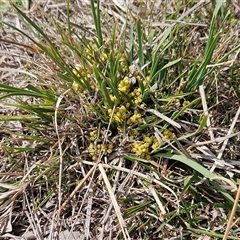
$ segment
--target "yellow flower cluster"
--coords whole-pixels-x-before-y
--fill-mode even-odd
[[[179,95],[183,94],[184,89],[186,85],[186,81],[182,81],[184,82],[181,82],[179,86],[175,89],[174,94],[175,95]],[[180,104],[180,99],[184,98],[182,97],[184,96],[181,96],[173,98],[171,102],[176,106],[174,107],[178,107],[176,108],[180,107],[181,103]]]
[[[182,81],[184,82],[181,82],[179,86],[176,88],[175,93],[176,94],[182,94],[184,89],[186,85],[186,81]]]
[[[108,58],[107,54],[103,52],[103,53],[100,54],[100,59],[104,62],[105,62],[109,59]]]
[[[121,81],[120,82],[118,86],[118,90],[126,94],[128,94],[130,91],[130,82],[128,77],[123,77],[125,78]]]
[[[186,100],[185,100],[182,105],[184,107],[186,107],[189,103],[190,105],[190,102]]]
[[[137,106],[141,104],[142,102],[142,96],[141,89],[139,88],[135,88],[130,94],[130,96],[133,100],[134,105]]]
[[[77,91],[81,93],[84,93],[84,91],[82,87],[76,82],[74,80],[72,87],[73,85],[73,88]],[[86,92],[85,91],[85,93],[86,93]]]
[[[126,104],[128,106],[126,107],[123,105],[119,107],[115,108],[114,113],[113,113],[113,109],[108,109],[108,112],[110,116],[113,114],[112,118],[112,120],[114,123],[121,124],[125,122],[126,120],[127,125],[132,125],[136,123],[141,123],[142,121],[142,116],[138,110],[134,110],[132,117],[130,111],[128,110],[130,105]]]
[[[150,136],[146,135],[145,137],[144,135],[144,142],[149,144],[149,148],[150,146],[152,150],[155,150],[159,148],[160,147],[160,143],[158,141],[155,136]]]
[[[143,138],[143,141],[135,142],[133,144],[132,152],[136,154],[138,156],[144,158],[150,158],[150,151],[158,149],[160,146],[159,142],[157,140],[154,136],[145,135]]]
[[[95,59],[97,57],[99,63],[99,58],[102,62],[106,62],[108,60],[108,56],[105,50],[109,48],[98,48],[98,47],[94,42],[93,44],[89,44],[83,51],[84,51],[86,56],[91,59]],[[74,73],[80,80],[85,86],[84,81],[90,83],[90,88],[93,90],[97,89],[96,88],[96,84],[91,78],[92,73],[92,68],[87,69],[89,70],[83,69],[80,68],[82,67],[76,67],[73,71]],[[73,88],[77,91],[81,93],[82,95],[86,95],[87,91],[86,87],[83,87],[75,81],[73,83]],[[82,79],[79,78],[84,78],[84,80]]]
[[[149,156],[149,144],[142,142],[136,142],[132,144],[134,145],[133,146],[132,150],[137,156],[142,157],[142,158],[147,156],[148,154]]]
[[[88,45],[86,50],[85,51],[86,56],[89,58],[91,58],[96,59],[96,63],[97,61],[98,63],[100,59],[102,62],[106,62],[108,60],[108,56],[107,53],[109,48],[106,44],[105,46],[106,43],[104,43],[104,47],[99,48],[96,44],[90,44]],[[95,58],[99,58],[97,59]]]
[[[113,149],[113,145],[111,144],[97,144],[97,145],[93,143],[90,143],[87,149],[88,149],[90,155],[94,161],[97,161],[99,156],[102,154],[105,155],[112,153]]]
[[[150,80],[150,77],[148,76],[147,75],[146,80],[143,81],[144,88],[145,86],[146,88]]]
[[[140,132],[135,129],[132,129],[130,134],[129,139],[132,141],[136,139],[139,133]]]
[[[125,73],[129,71],[126,61],[126,58],[124,54],[122,54],[118,57],[120,57],[120,60],[119,61],[122,72]]]
[[[133,109],[130,109],[130,103],[126,103],[125,106],[118,107],[117,106],[115,110],[112,118],[113,122],[118,123],[123,123],[126,119],[128,125],[132,125],[133,124],[142,122],[142,117],[141,113],[137,110],[136,110],[132,113]],[[142,95],[140,87],[134,88],[132,92],[131,89],[131,85],[129,77],[124,77],[124,78],[118,85],[118,90],[123,93],[129,96],[132,101],[132,102],[135,107],[140,106],[145,107],[142,103]],[[117,103],[117,97],[111,94],[110,98],[113,103]],[[112,109],[108,109],[108,113],[111,115],[113,111]],[[145,82],[144,80],[144,84],[147,84],[146,80]]]
[[[117,97],[111,94],[110,93],[110,98],[113,103],[116,103],[117,101]]]
[[[97,131],[91,131],[90,134],[90,138],[88,138],[92,141],[95,141],[97,138]]]
[[[149,137],[148,135],[145,135],[143,139],[145,143],[149,144],[149,146],[152,144],[154,140],[153,137]]]
[[[115,108],[114,114],[112,109],[108,109],[109,116],[113,114],[112,119],[113,122],[118,123],[122,123],[128,118],[129,118],[130,113],[129,112],[127,108],[123,105],[122,106]]]
[[[90,86],[93,91],[96,87],[94,83],[93,85],[93,81],[91,81],[91,74],[88,70],[87,74],[86,71],[85,71],[79,67],[76,67],[73,71],[73,72],[79,79],[82,84],[84,85],[84,80],[82,79],[80,79],[82,77],[86,79],[86,81],[90,82]],[[73,86],[74,89],[84,95],[87,94],[87,90],[88,89],[84,88],[75,81],[74,81],[72,86]],[[79,72],[81,72],[82,76],[80,76]]]
[[[173,138],[173,133],[169,130],[165,129],[167,130],[164,130],[163,135],[167,140],[172,140]]]
[[[136,110],[134,110],[134,114],[128,119],[127,124],[130,125],[137,123],[143,122],[142,121],[142,117],[140,113]]]
[[[157,150],[160,146],[160,144],[157,140],[156,138],[156,141],[154,141],[151,147],[153,151]]]
[[[89,44],[88,47],[85,52],[86,52],[86,56],[93,56],[94,54],[94,53],[98,51],[98,48],[96,44]]]

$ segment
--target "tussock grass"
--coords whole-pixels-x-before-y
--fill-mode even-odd
[[[185,4],[173,1],[166,4],[151,1],[125,6],[116,1],[112,3],[89,1],[34,5],[28,11],[11,4],[12,14],[2,12],[2,25],[5,35],[1,36],[1,72],[0,93],[2,138],[1,143],[2,160],[0,190],[1,236],[33,236],[37,239],[54,239],[58,236],[65,239],[149,239],[228,239],[240,239],[237,220],[239,215],[238,192],[239,177],[238,146],[239,127],[238,84],[239,49],[235,3],[219,1],[208,3],[191,1]]]

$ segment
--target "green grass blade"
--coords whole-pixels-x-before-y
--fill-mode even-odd
[[[97,7],[94,6],[94,2],[96,1],[92,0],[90,1],[91,5],[92,13],[95,27],[98,38],[98,42],[97,43],[98,47],[101,47],[103,44],[103,39],[101,27],[100,10],[99,3],[100,5],[100,0],[97,0]]]
[[[128,60],[130,63],[131,64],[133,63],[134,57],[134,29],[132,25],[130,29],[129,44],[129,49],[128,56]]]
[[[123,216],[125,218],[131,217],[133,215],[137,213],[139,213],[139,211],[143,211],[144,209],[152,204],[152,201],[148,201],[146,202],[145,202],[135,206],[133,206],[125,210],[125,212]]]
[[[108,89],[107,89],[106,85],[106,81],[102,81],[101,86],[101,92],[103,95],[105,100],[105,104],[106,104],[108,108],[113,108],[113,104],[110,98]]]
[[[186,157],[182,155],[173,154],[169,153],[157,153],[153,155],[156,157],[163,157],[169,159],[175,160],[181,162],[190,167],[201,174],[205,177],[210,179],[216,177],[216,174],[211,172],[200,164],[193,160]]]
[[[191,159],[190,159],[183,155],[172,154],[168,153],[158,153],[153,155],[156,157],[161,157],[174,160],[181,162],[190,167],[201,174],[205,177],[209,179],[216,190],[217,189],[229,202],[229,203],[233,204],[234,202],[234,200],[229,193],[220,186],[214,179],[219,179],[219,176],[216,174],[211,172],[207,169],[197,162]],[[240,211],[240,207],[239,205],[239,209]]]
[[[185,88],[186,91],[190,91],[194,90],[203,83],[203,81],[208,72],[207,65],[210,64],[214,51],[216,48],[219,39],[221,34],[221,28],[217,30],[215,25],[217,20],[218,11],[219,12],[222,6],[224,1],[218,1],[218,2],[214,10],[214,11],[211,22],[210,27],[208,39],[206,46],[205,51],[202,62],[198,68],[197,68],[196,64],[194,64],[188,78],[187,84]],[[221,25],[222,26],[225,21],[228,14],[227,12],[226,15]]]
[[[172,27],[170,27],[166,29],[164,33],[157,46],[155,52],[158,52],[161,48],[164,42],[169,36],[172,30]]]
[[[141,68],[144,64],[144,56],[143,41],[143,32],[141,24],[138,20],[136,25],[137,31],[137,36],[138,40],[137,38],[138,44],[138,53],[137,51],[139,61]]]
[[[207,122],[208,116],[203,116],[201,120],[200,125],[199,125],[197,130],[193,133],[187,134],[179,138],[179,140],[185,139],[193,136],[202,131],[204,127],[205,127]]]
[[[179,58],[177,59],[169,62],[163,67],[162,67],[160,71],[161,71],[167,68],[172,66],[181,61],[181,58]]]
[[[0,92],[4,92],[8,93],[4,95],[0,95],[0,99],[2,99],[11,96],[21,96],[19,95],[26,96],[30,96],[34,97],[41,98],[48,100],[52,102],[55,102],[55,97],[49,93],[45,92],[45,91],[43,92],[34,87],[30,85],[27,86],[30,90],[21,89],[16,87],[14,87],[4,84],[0,84]]]

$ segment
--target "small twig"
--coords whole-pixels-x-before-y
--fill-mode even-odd
[[[116,195],[117,195],[122,191],[129,180],[133,176],[132,173],[135,169],[137,165],[137,160],[134,164],[134,165],[131,169],[131,170],[125,178],[119,187],[118,187]],[[101,222],[103,225],[106,222],[109,216],[113,206],[112,201],[111,204],[110,204],[108,209],[104,217]],[[123,160],[121,157],[118,167],[121,167],[123,162]],[[119,174],[120,174],[120,171],[116,172]],[[115,192],[115,188],[113,187],[114,192]],[[115,182],[117,178],[117,177],[116,175]]]
[[[59,215],[60,217],[61,213],[65,208],[70,201],[82,186],[91,175],[94,171],[97,165],[98,164],[94,164],[94,165],[90,170],[79,183],[73,191],[64,202],[61,206],[59,210]]]
[[[192,149],[194,147],[201,146],[209,144],[216,143],[227,142],[228,140],[229,139],[238,135],[240,135],[240,131],[238,132],[224,136],[224,137],[215,138],[214,140],[210,140],[201,142],[197,142],[193,144],[187,148],[188,151]],[[221,159],[222,155],[219,154],[218,158]],[[221,153],[222,148],[220,151]],[[231,131],[227,132],[230,133],[230,132]],[[224,149],[226,147],[225,145]]]
[[[56,101],[56,106],[54,116],[54,124],[57,137],[58,141],[59,151],[59,158],[60,162],[59,167],[59,175],[58,190],[59,210],[61,207],[61,194],[62,176],[62,171],[63,157],[62,142],[58,131],[57,116],[59,107],[62,100],[65,94],[67,94],[70,90],[69,88],[68,90],[64,92],[60,97],[59,95],[57,102]]]
[[[27,48],[28,49],[36,53],[39,53],[39,51],[36,47],[27,45],[25,44],[13,41],[1,38],[0,37],[0,41],[3,42],[4,42],[15,45],[22,47],[25,49]]]
[[[149,109],[145,111],[149,112],[153,113],[153,114],[167,122],[173,126],[178,128],[180,129],[181,127],[182,126],[170,118],[166,116],[158,111],[154,109]]]
[[[231,214],[229,218],[228,222],[224,235],[223,240],[227,240],[229,233],[230,230],[232,226],[234,216],[236,212],[238,204],[240,197],[240,185],[239,185],[237,193],[235,198],[234,205],[233,205]]]
[[[90,239],[90,231],[91,217],[93,201],[93,189],[91,185],[91,184],[90,182],[90,187],[88,189],[89,195],[87,203],[86,212],[85,224],[84,228],[85,238],[86,240]]]
[[[112,202],[111,202],[106,213],[101,221],[102,224],[105,224],[109,216],[113,206]],[[114,182],[114,184],[112,188],[114,193],[115,193],[119,179],[120,175],[120,171],[117,171],[116,176]],[[118,166],[121,167],[123,163],[123,161],[122,161],[123,159],[120,159]],[[118,188],[118,192],[121,191],[120,186]],[[123,180],[125,181],[127,178],[127,177]]]
[[[117,216],[120,226],[121,227],[124,239],[131,239],[127,230],[126,227],[120,208],[118,204],[115,196],[112,190],[112,188],[109,181],[105,171],[103,167],[103,164],[100,163],[99,165],[99,169],[100,171],[107,188],[109,194],[112,201],[113,207],[114,205],[115,212]]]
[[[160,211],[161,211],[160,218],[161,221],[165,220],[162,218],[165,216],[166,212],[166,210],[165,210],[163,205],[161,201],[160,202],[159,197],[156,192],[156,191],[153,186],[150,186],[149,189],[151,192],[158,206]]]
[[[199,90],[202,102],[204,114],[206,116],[208,116],[207,121],[207,123],[206,123],[208,128],[209,134],[211,141],[213,141],[214,143],[215,138],[212,130],[211,127],[210,117],[209,116],[210,116],[208,110],[206,98],[205,94],[204,87],[205,86],[201,85],[199,86]]]
[[[132,171],[132,170],[126,168],[120,167],[113,165],[105,164],[101,164],[103,167],[112,169],[117,170],[128,173],[132,173],[131,174],[147,180],[150,182],[152,182],[166,189],[175,197],[177,206],[177,211],[178,213],[180,208],[179,204],[179,200],[175,192],[170,188],[166,185],[160,181],[147,175],[141,173],[136,171]],[[83,160],[82,162],[86,164],[91,165],[96,164],[91,162]]]

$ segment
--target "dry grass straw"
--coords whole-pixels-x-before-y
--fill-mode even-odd
[[[236,195],[233,207],[232,208],[230,216],[228,220],[226,229],[224,235],[223,240],[227,240],[228,238],[229,233],[234,223],[235,224],[237,220],[238,222],[239,220],[239,218],[234,222],[234,218],[237,211],[237,207],[239,203],[240,197],[240,185],[239,185]]]
[[[123,219],[121,211],[114,194],[108,178],[104,169],[103,165],[100,163],[98,166],[102,176],[107,189],[112,203],[115,210],[116,215],[118,219],[122,232],[125,240],[127,240],[131,239],[128,232],[124,219]]]

